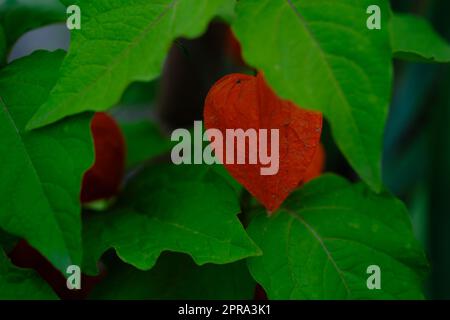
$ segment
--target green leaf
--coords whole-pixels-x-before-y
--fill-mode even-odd
[[[119,115],[129,113],[130,109],[133,111],[141,109],[145,109],[147,112],[155,106],[160,86],[159,81],[161,79],[156,79],[149,82],[134,82],[128,86],[121,97],[118,107],[114,108],[114,113]]]
[[[83,174],[92,164],[94,157],[92,139],[90,133],[90,124],[91,116],[85,114],[33,132],[25,132],[25,125],[39,105],[45,100],[58,75],[58,69],[64,55],[63,51],[52,52],[39,51],[29,56],[15,61],[0,71],[0,154],[2,162],[0,169],[1,182],[0,187],[0,227],[10,233],[27,239],[29,243],[49,259],[59,270],[64,270],[68,265],[81,263],[81,248],[80,187]]]
[[[224,1],[217,11],[217,15],[221,17],[226,23],[231,25],[233,21],[235,18],[235,11],[236,1],[234,0],[230,0],[232,1]]]
[[[392,79],[392,70],[390,40],[387,26],[390,16],[389,2],[381,0],[247,0],[238,2],[236,9],[237,17],[232,28],[242,44],[244,58],[251,65],[263,71],[269,83],[279,95],[294,102],[300,107],[322,111],[331,124],[333,135],[340,149],[352,166],[361,177],[373,190],[380,191],[382,183],[380,170],[383,134],[390,98]],[[366,26],[367,15],[366,11],[369,5],[380,5],[382,14],[382,30],[369,30]]]
[[[126,189],[117,207],[111,212],[92,214],[88,217],[84,226],[84,271],[95,274],[97,262],[103,252],[113,247],[122,260],[144,271],[152,268],[161,252],[166,251],[182,252],[191,255],[197,264],[213,263],[220,264],[228,263],[259,254],[260,250],[247,235],[236,215],[240,212],[236,193],[214,170],[205,166],[178,166],[167,164],[148,167],[135,178]]]
[[[66,8],[57,0],[8,0],[2,2],[0,5],[0,20],[6,32],[8,46],[10,46],[16,42],[23,34],[33,29],[46,25],[58,22],[63,22],[66,18]]]
[[[181,300],[206,299],[232,299],[237,300],[253,298],[256,283],[249,274],[245,261],[239,261],[234,263],[222,265],[207,264],[199,267],[193,262],[191,258],[185,255],[169,253],[161,255],[153,269],[149,271],[141,271],[122,263],[115,263],[112,268],[108,268],[107,276],[94,290],[90,298],[95,299],[107,299],[112,300],[121,299],[177,299]]]
[[[38,274],[31,270],[21,269],[14,266],[0,248],[0,300],[42,300],[57,299],[56,295],[44,280],[39,277]]]
[[[371,192],[361,183],[353,185],[342,178],[332,175],[325,175],[307,184],[288,198],[283,207],[270,218],[263,214],[256,216],[247,231],[264,252],[261,257],[249,258],[249,268],[252,275],[267,291],[269,299],[422,299],[421,280],[427,268],[427,263],[420,245],[414,238],[406,208],[400,201],[385,193],[378,195]],[[378,265],[381,270],[381,290],[368,290],[366,281],[370,277],[366,269],[372,265]]]
[[[213,164],[211,166],[215,172],[219,175],[226,181],[227,181],[230,186],[232,186],[238,196],[244,189],[244,188],[228,171],[223,164]]]
[[[420,17],[407,14],[397,14],[392,16],[391,25],[391,38],[394,56],[401,59],[426,62],[446,63],[450,62],[450,45],[435,31],[428,21]]]
[[[158,156],[167,152],[170,151],[172,145],[169,139],[163,135],[155,124],[147,120],[129,123],[123,123],[120,125],[125,137],[127,148],[127,167],[133,167],[153,157]]]
[[[181,36],[191,38],[198,36],[205,30],[209,21],[220,11],[227,0],[116,0],[98,2],[89,0],[80,0],[75,2],[80,6],[83,20],[81,30],[73,30],[70,50],[61,68],[61,75],[47,102],[41,106],[26,128],[32,129],[54,122],[66,116],[89,110],[99,111],[108,109],[117,102],[127,85],[133,81],[150,81],[160,74],[164,59],[173,40]],[[63,2],[73,4],[73,0]]]

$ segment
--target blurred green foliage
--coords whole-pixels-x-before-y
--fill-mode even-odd
[[[431,269],[426,292],[428,298],[437,299],[450,299],[450,203],[448,198],[450,187],[450,69],[447,65],[429,65],[396,61],[394,96],[390,110],[389,120],[386,129],[383,168],[384,183],[409,206],[416,235],[424,244],[431,264]],[[450,26],[448,19],[450,8],[450,1],[442,0],[396,0],[391,2],[395,11],[414,13],[427,18],[441,35],[450,41]]]

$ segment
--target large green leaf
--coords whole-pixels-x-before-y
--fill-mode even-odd
[[[46,98],[58,75],[58,69],[65,53],[61,51],[52,53],[41,51],[15,61],[0,71],[0,158],[2,162],[0,169],[0,228],[15,235],[26,238],[30,244],[41,252],[60,270],[65,270],[67,265],[81,263],[81,226],[79,193],[83,174],[91,165],[94,157],[90,131],[90,115],[81,115],[51,126],[32,132],[26,132],[24,127],[36,109]]]
[[[386,0],[245,0],[239,1],[236,9],[237,13],[233,28],[242,45],[244,58],[251,65],[263,71],[268,81],[278,94],[295,102],[298,106],[322,111],[331,124],[333,135],[339,147],[357,173],[375,190],[379,191],[382,185],[380,168],[381,164],[382,139],[391,91],[392,75],[391,52],[388,28],[390,9]],[[381,8],[382,30],[370,30],[366,27],[367,7],[378,4]]]
[[[252,299],[254,295],[255,283],[248,271],[245,261],[239,261],[234,263],[222,265],[207,264],[199,267],[193,262],[191,258],[185,255],[169,253],[161,255],[153,269],[149,271],[141,271],[122,263],[116,263],[108,269],[106,278],[95,289],[90,298],[95,299],[213,299]]]
[[[414,239],[407,211],[402,203],[388,194],[375,195],[362,184],[353,185],[342,178],[331,175],[325,175],[309,183],[291,196],[274,216],[269,218],[263,214],[256,216],[247,231],[264,252],[261,257],[249,258],[250,272],[258,282],[262,284],[271,299],[410,299],[422,298],[421,287],[421,279],[427,267],[427,263],[419,243]],[[367,268],[372,265],[380,266],[381,273],[381,290],[368,290],[366,283],[368,277]]]
[[[61,75],[47,102],[42,106],[29,123],[28,129],[35,128],[58,120],[66,116],[88,110],[106,110],[117,102],[127,85],[134,80],[145,81],[152,80],[160,74],[164,59],[173,40],[181,36],[192,38],[200,35],[205,29],[208,23],[217,13],[221,13],[227,0],[120,0],[100,1],[82,0],[76,1],[68,0],[63,3],[77,3],[81,8],[83,20],[81,30],[72,31],[72,42],[68,55],[61,68]]]
[[[152,268],[162,251],[175,251],[191,255],[197,264],[214,263],[220,264],[228,263],[251,256],[260,254],[260,250],[247,235],[237,216],[240,210],[235,191],[213,169],[206,166],[177,166],[169,164],[150,166],[142,172],[130,183],[117,207],[111,212],[106,212],[88,215],[84,228],[85,272],[95,273],[97,260],[107,249],[113,247],[122,260],[144,271]]]
[[[28,31],[38,27],[57,22],[61,22],[65,21],[66,15],[66,8],[57,0],[5,0],[0,5],[0,20],[6,31],[8,45],[12,45],[18,38]]]
[[[0,248],[0,300],[26,300],[57,299],[56,295],[44,280],[39,278],[38,274],[31,270],[21,269],[14,266]]]
[[[428,62],[442,62],[446,63],[450,62],[450,46],[445,39],[435,32],[430,24],[424,19],[417,16],[406,14],[395,14],[391,21],[391,34],[393,51],[395,57],[408,60]]]

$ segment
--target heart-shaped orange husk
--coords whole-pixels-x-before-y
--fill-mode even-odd
[[[280,99],[268,85],[261,73],[257,77],[241,74],[231,74],[222,78],[211,88],[205,101],[204,122],[207,129],[219,129],[226,142],[226,129],[253,129],[257,130],[262,129],[279,129],[279,171],[273,175],[262,175],[260,169],[269,165],[263,165],[259,160],[257,164],[249,164],[248,139],[246,143],[246,159],[245,164],[229,163],[223,163],[228,172],[267,208],[268,212],[274,212],[303,179],[319,145],[322,126],[322,113],[301,109],[288,100]],[[270,135],[267,143],[268,155],[272,155]],[[226,158],[226,146],[223,155],[224,162]],[[237,145],[235,144],[234,156],[237,154]]]

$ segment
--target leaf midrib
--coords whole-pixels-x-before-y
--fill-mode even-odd
[[[361,133],[356,123],[351,111],[351,106],[344,93],[338,81],[335,77],[333,71],[326,58],[325,53],[321,46],[315,37],[312,31],[309,27],[308,24],[303,16],[297,9],[291,0],[286,0],[287,3],[304,28],[307,34],[313,43],[316,47],[321,57],[331,83],[332,83],[339,95],[343,104],[347,108],[343,108],[349,116],[349,119],[351,119],[351,124],[354,129],[357,133],[355,136],[359,141],[359,146],[363,149],[364,144],[361,139]],[[370,164],[366,152],[361,152],[360,155],[366,160],[366,164]],[[370,171],[373,175],[372,169]]]
[[[310,225],[304,220],[302,216],[295,212],[289,209],[283,208],[283,210],[287,212],[292,218],[300,222],[311,234],[317,241],[320,245],[327,256],[329,261],[331,262],[338,275],[346,290],[349,298],[351,295],[351,291],[345,278],[343,271],[339,267],[328,249],[319,233]]]

